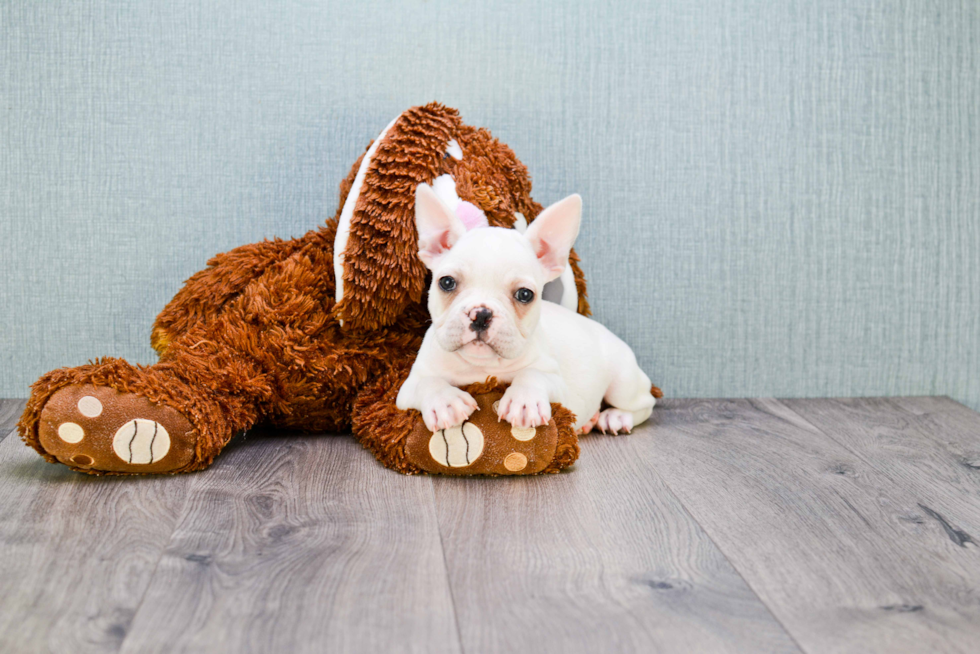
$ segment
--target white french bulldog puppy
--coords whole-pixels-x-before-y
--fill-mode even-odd
[[[576,414],[576,431],[588,431],[596,424],[605,432],[627,432],[648,418],[655,403],[649,378],[638,366],[631,348],[600,324],[541,297],[544,285],[562,274],[581,222],[581,197],[570,196],[546,208],[522,234],[513,229],[486,227],[469,230],[428,185],[420,184],[416,191],[416,223],[419,236],[419,258],[433,272],[428,304],[432,320],[416,360],[397,397],[398,409],[419,409],[427,428],[433,432],[463,423],[478,406],[473,397],[456,387],[487,380],[490,376],[511,384],[498,404],[498,418],[523,428],[545,425],[551,418],[551,402],[560,403]],[[610,407],[599,412],[603,399]]]

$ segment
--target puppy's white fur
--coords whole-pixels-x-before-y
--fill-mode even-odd
[[[610,407],[598,415],[597,424],[605,431],[628,431],[648,418],[655,403],[649,379],[639,368],[632,350],[602,325],[542,298],[543,285],[561,275],[581,224],[581,198],[574,194],[545,209],[523,234],[509,228],[480,228],[469,231],[428,185],[421,184],[416,191],[416,221],[419,237],[419,257],[433,273],[428,305],[432,321],[412,369],[397,398],[398,409],[419,409],[428,428],[434,431],[463,423],[477,407],[475,400],[457,386],[484,381],[490,376],[511,384],[498,405],[498,417],[519,427],[534,427],[547,423],[551,416],[550,402],[559,402],[577,415],[576,430],[592,423],[604,399]],[[474,319],[489,311],[491,316],[486,329],[475,329]],[[518,291],[525,288],[535,294],[529,303],[518,301]],[[456,286],[448,292],[440,288],[440,279],[451,277]]]

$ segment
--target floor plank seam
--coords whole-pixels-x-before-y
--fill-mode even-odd
[[[148,579],[146,586],[136,607],[133,611],[126,633],[120,641],[119,648],[115,651],[123,652],[132,630],[132,626],[136,621],[137,617],[142,609],[158,572],[160,563],[168,551],[179,526],[182,520],[185,516],[185,512],[188,505],[189,494],[185,494],[178,515],[178,519],[174,521],[174,526],[166,543],[160,551],[159,555],[154,563],[153,570]]]
[[[681,498],[674,490],[653,464],[653,469],[665,487],[681,508],[704,533],[717,549],[747,587],[756,597],[772,618],[783,630],[790,639],[797,647],[799,651],[809,654],[809,650],[805,648],[783,621],[775,614],[771,606],[764,600],[727,553],[707,527],[698,520]]]
[[[436,527],[438,534],[443,563],[446,582],[453,610],[453,619],[456,630],[461,654],[465,654],[465,646],[463,642],[459,620],[455,594],[449,568],[441,521],[438,520],[438,508],[435,490],[435,486],[436,480],[430,476],[430,482],[429,486],[433,504],[436,515]]]
[[[194,475],[121,479],[88,477],[45,463],[22,440],[15,425],[24,401],[0,400],[0,504],[6,509],[0,535],[10,554],[0,572],[19,591],[0,598],[0,650],[34,651],[51,642],[118,654],[169,647],[199,651],[290,651],[336,643],[328,651],[529,651],[535,654],[572,651],[755,651],[811,653],[825,651],[974,651],[979,611],[971,600],[980,584],[980,508],[980,414],[948,398],[797,398],[664,401],[663,413],[630,438],[584,438],[581,470],[547,479],[463,480],[431,475],[410,479],[384,469],[348,436],[299,439],[278,431],[229,448],[209,471]],[[439,542],[445,571],[440,583],[433,544]],[[452,649],[450,627],[456,629],[458,647]]]
[[[781,399],[777,398],[773,398],[779,405],[805,423],[832,442],[838,445],[869,467],[877,471],[894,484],[911,493],[911,490],[902,485],[885,470],[880,469],[861,453],[856,451],[845,442],[841,441],[826,431],[822,429],[794,409]]]
[[[890,468],[877,465],[875,460],[864,455],[844,441],[818,427],[812,422],[781,400],[774,400],[802,421],[811,426],[830,441],[836,444],[887,480],[895,486],[916,499],[922,495],[913,486],[892,474]],[[975,545],[975,539],[968,533],[955,527],[939,512],[922,503],[917,499],[917,504],[927,516],[935,520],[950,540],[955,544],[961,547],[965,547],[967,543]],[[892,402],[890,398],[882,398],[890,405],[900,411],[905,411],[899,404]],[[866,519],[855,509],[851,507],[858,516],[867,523]],[[940,441],[936,445],[942,449],[946,449]],[[944,511],[949,507],[943,507]],[[851,504],[844,500],[849,506]]]
[[[809,654],[810,650],[806,649],[796,636],[780,618],[774,613],[772,608],[753,586],[734,562],[725,550],[719,544],[710,531],[691,514],[686,505],[677,498],[685,512],[701,527],[707,537],[715,546],[739,577],[752,592],[773,619],[783,630],[790,639],[797,647],[799,651],[804,653]],[[670,492],[676,497],[676,495],[671,488]]]
[[[0,442],[3,442],[8,436],[12,436],[17,429],[18,421],[26,406],[27,400],[24,398],[4,398],[0,400]]]

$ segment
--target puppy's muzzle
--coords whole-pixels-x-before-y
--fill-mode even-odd
[[[469,328],[478,334],[487,331],[492,321],[493,315],[492,311],[484,307],[479,307],[472,310],[468,315],[470,322]]]

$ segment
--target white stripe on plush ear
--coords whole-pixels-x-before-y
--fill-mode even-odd
[[[419,241],[419,258],[429,269],[433,269],[437,262],[467,231],[465,225],[428,184],[417,185],[415,201],[415,218]]]
[[[514,212],[514,223],[513,228],[523,235],[527,229],[527,222],[525,216],[520,212]]]
[[[378,147],[390,129],[401,116],[401,114],[386,126],[374,141],[364,156],[341,211],[334,243],[334,255],[333,260],[335,279],[335,302],[339,304],[343,296],[343,276],[346,246],[349,238],[350,224],[368,168]]]
[[[581,220],[582,200],[577,193],[551,205],[542,211],[528,227],[525,236],[529,241],[544,270],[547,282],[559,277],[568,265],[568,256],[578,234]]]

